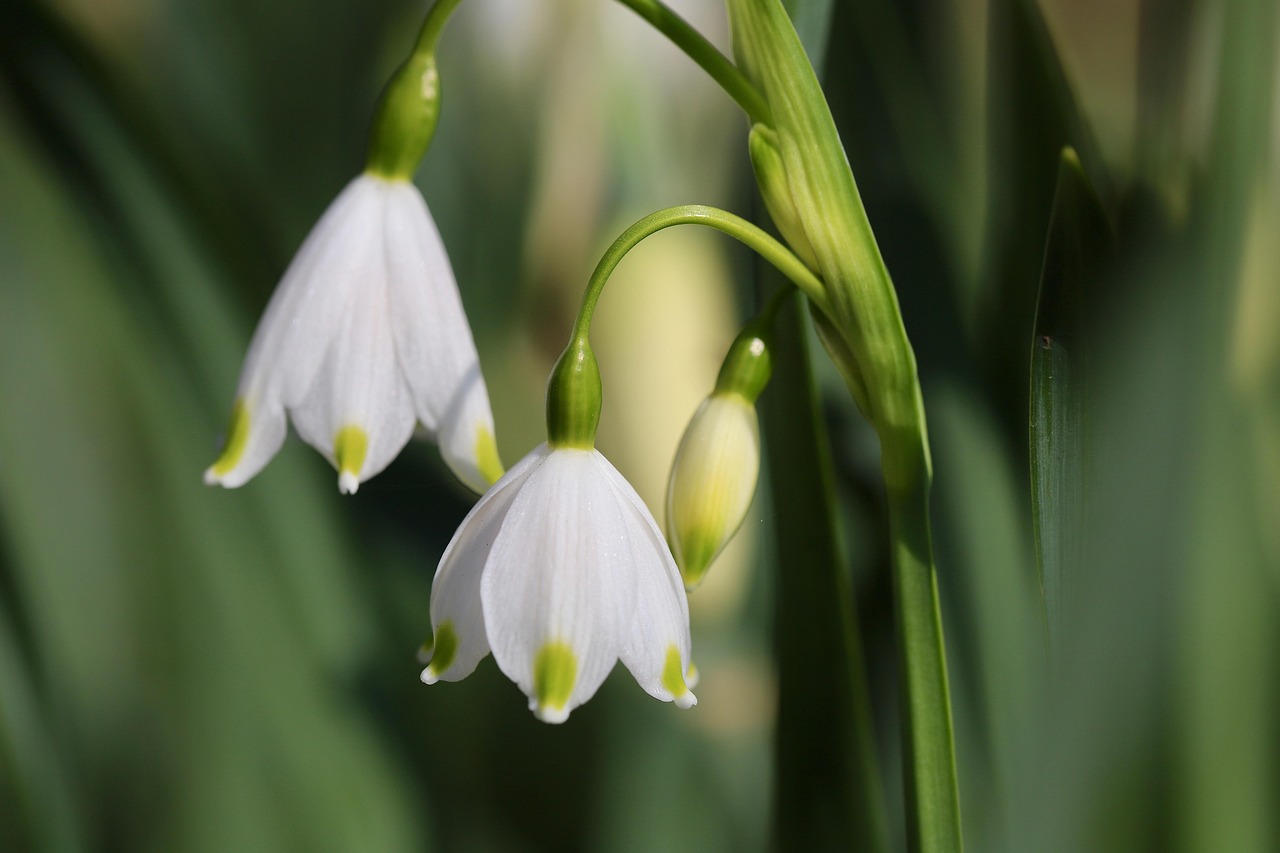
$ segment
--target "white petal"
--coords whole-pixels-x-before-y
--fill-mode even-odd
[[[363,176],[353,179],[328,208],[299,249],[277,287],[256,330],[246,357],[239,388],[240,397],[277,396],[288,406],[297,404],[310,386],[330,343],[344,318],[350,296],[364,285],[364,267],[381,225],[383,202],[378,183]]]
[[[526,481],[512,505],[493,546],[481,582],[481,600],[489,641],[499,668],[529,696],[531,708],[544,720],[557,723],[596,692],[628,640],[629,608],[635,597],[635,574],[628,566],[631,559],[624,507],[607,479],[601,477],[596,451],[554,449]],[[549,692],[538,662],[546,658],[562,664],[565,656],[572,656],[569,670],[556,666],[558,688]]]
[[[636,574],[636,597],[632,609],[631,632],[620,659],[645,691],[662,701],[674,701],[681,708],[691,707],[697,701],[690,689],[691,645],[687,599],[681,576],[651,513],[633,487],[602,455],[603,475],[614,489],[620,504],[627,508],[626,520],[632,555],[631,568]]]
[[[358,177],[341,192],[310,232],[277,287],[255,331],[241,373],[236,407],[222,457],[205,472],[205,483],[236,487],[255,475],[278,450],[285,437],[284,406],[291,404],[319,367],[343,315],[353,276],[347,273],[377,227],[382,206],[375,184]]]
[[[475,492],[481,493],[502,475],[502,465],[498,455],[492,415],[484,381],[477,364],[455,389],[454,399],[446,408],[441,420],[437,439],[442,458],[456,477]]]
[[[400,452],[412,434],[414,418],[411,398],[398,364],[391,335],[385,280],[385,262],[378,242],[369,246],[362,263],[364,280],[349,301],[345,317],[307,394],[291,412],[300,437],[322,452],[339,470],[341,491],[354,493],[359,483],[379,472]]]
[[[466,677],[489,651],[481,603],[480,586],[484,567],[498,532],[522,485],[550,451],[544,444],[525,457],[482,497],[462,522],[441,558],[433,582],[431,596],[431,617],[435,651],[443,658],[423,670],[422,680],[428,684],[439,680],[456,681]],[[451,632],[452,649],[445,649],[441,644],[442,630]]]
[[[279,401],[271,399],[259,400],[241,398],[234,406],[231,421],[220,458],[204,472],[205,485],[220,485],[230,489],[242,485],[259,472],[278,451],[286,435],[285,412]]]
[[[478,356],[443,242],[419,190],[407,181],[388,184],[385,240],[392,310],[391,319],[398,356],[414,398],[417,417],[431,433],[438,430],[447,413],[458,410],[460,400],[465,398],[470,413],[478,413],[492,429],[489,400],[480,376]]]

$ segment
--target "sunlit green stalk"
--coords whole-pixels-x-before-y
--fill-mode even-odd
[[[617,0],[638,14],[667,37],[706,72],[732,97],[754,122],[768,122],[770,113],[768,104],[758,90],[727,57],[678,15],[658,0]]]
[[[928,499],[931,471],[925,415],[913,350],[904,328],[894,286],[883,261],[822,88],[785,9],[778,0],[728,0],[735,56],[764,94],[774,117],[769,131],[758,135],[757,146],[766,159],[752,158],[767,207],[791,242],[804,244],[826,284],[829,307],[816,306],[825,317],[817,326],[860,407],[879,435],[891,523],[902,704],[908,833],[912,851],[954,851],[962,849],[952,722],[935,571],[929,532]]]
[[[893,558],[893,581],[897,611],[896,629],[900,648],[899,660],[905,728],[907,831],[911,851],[950,851],[962,849],[952,723],[940,611],[929,518],[929,480],[925,476],[913,487],[888,493],[888,499]]]
[[[711,227],[736,239],[757,253],[777,269],[819,306],[826,305],[826,300],[821,280],[784,245],[757,226],[729,212],[705,205],[683,205],[660,210],[639,220],[624,232],[605,252],[593,273],[586,289],[572,335],[573,340],[586,340],[594,311],[604,286],[614,270],[625,255],[648,236],[672,226],[694,224]]]

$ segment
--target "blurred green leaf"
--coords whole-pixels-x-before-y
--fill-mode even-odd
[[[1082,557],[1084,482],[1083,384],[1088,362],[1086,304],[1096,299],[1103,263],[1111,243],[1108,223],[1073,148],[1063,149],[1045,253],[1031,350],[1030,451],[1032,519],[1048,641],[1051,652],[1061,643],[1064,602],[1074,595],[1075,575]]]
[[[807,319],[791,299],[778,316],[773,380],[761,403],[775,516],[777,560],[775,640],[779,664],[775,834],[779,849],[843,850],[884,850],[887,842],[882,789],[876,762],[862,649],[854,618],[849,572],[840,540],[829,441],[818,406],[809,356]]]
[[[209,386],[228,387],[244,341],[217,276],[149,160],[72,63],[52,66],[68,76],[42,77],[23,96],[25,123],[54,155],[50,160],[33,153],[6,120],[0,127],[0,179],[8,201],[0,210],[0,341],[0,448],[0,508],[6,527],[5,573],[31,625],[31,666],[45,685],[40,715],[65,753],[88,837],[95,848],[189,850],[418,849],[421,823],[407,806],[403,781],[349,695],[334,690],[361,662],[370,619],[352,582],[353,553],[334,519],[332,489],[317,482],[315,459],[285,452],[253,485],[235,494],[205,489],[198,474],[211,455],[223,405],[209,403]]]
[[[1072,146],[1101,196],[1108,197],[1111,180],[1095,139],[1083,116],[1038,3],[1033,0],[995,0],[989,6],[988,122],[989,194],[983,279],[987,289],[981,304],[981,323],[976,342],[987,376],[1019,376],[1026,365],[1026,332],[1035,314],[1036,291],[1031,283],[1039,281],[1063,146]],[[995,385],[992,390],[1005,423],[1020,430],[1027,411],[1026,385]]]
[[[958,761],[962,791],[975,793],[962,799],[966,845],[978,850],[1012,850],[1015,796],[1020,764],[1030,744],[1036,706],[1043,687],[1044,654],[1027,527],[1028,516],[1014,461],[992,419],[969,389],[949,382],[928,396],[936,475],[935,508],[942,597],[954,609],[947,611],[955,701]]]

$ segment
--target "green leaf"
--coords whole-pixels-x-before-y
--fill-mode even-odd
[[[885,850],[887,845],[882,786],[878,774],[863,653],[855,619],[847,562],[840,538],[829,438],[821,416],[809,354],[807,321],[792,299],[779,314],[775,347],[774,378],[761,403],[775,519],[777,562],[775,638],[779,668],[779,704],[777,730],[776,843],[783,850]]]
[[[376,624],[358,593],[357,563],[314,459],[287,450],[252,485],[233,493],[204,488],[198,473],[211,457],[227,401],[211,402],[211,385],[228,395],[246,331],[230,309],[226,281],[202,253],[188,207],[175,201],[161,169],[79,64],[53,49],[5,56],[23,69],[15,111],[0,117],[0,282],[0,449],[0,514],[7,544],[1,569],[32,630],[25,666],[42,688],[31,699],[18,677],[0,679],[6,726],[34,702],[48,741],[58,744],[82,823],[100,847],[167,850],[418,849],[422,840],[419,805],[410,806],[405,780],[345,683],[352,679]],[[32,779],[42,806],[29,820],[53,844],[60,837],[36,822],[62,821],[56,779]],[[26,749],[39,751],[41,731],[15,728]],[[48,35],[33,24],[32,43]]]
[[[1088,356],[1086,308],[1112,245],[1107,221],[1074,149],[1066,148],[1062,151],[1058,182],[1045,253],[1031,353],[1030,430],[1030,465],[1034,535],[1049,647],[1055,651],[1062,635],[1063,612],[1074,593],[1074,579],[1081,557],[1084,490],[1083,458],[1082,389]]]

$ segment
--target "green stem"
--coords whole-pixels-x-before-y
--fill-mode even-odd
[[[462,0],[437,0],[428,12],[421,29],[414,50],[414,55],[424,55],[433,54],[444,27],[451,14]]]
[[[619,0],[662,33],[712,77],[721,87],[745,111],[752,122],[770,123],[770,111],[766,101],[759,91],[733,63],[703,36],[678,15],[658,0]]]
[[[893,554],[893,570],[903,715],[909,850],[926,852],[962,850],[962,842],[953,731],[938,589],[932,546],[929,515],[930,476],[927,447],[921,434],[897,436],[896,445],[884,447],[889,515]],[[900,465],[911,456],[915,461]]]
[[[749,331],[761,337],[767,337],[775,327],[780,310],[795,289],[795,285],[789,281],[776,289],[765,304],[747,324],[743,331]]]
[[[605,284],[622,258],[645,238],[663,229],[677,225],[696,224],[714,228],[738,240],[756,252],[777,269],[822,310],[828,308],[823,282],[784,245],[757,226],[729,212],[705,205],[683,205],[660,210],[639,220],[624,232],[606,251],[591,276],[573,329],[572,340],[586,341],[595,308]]]

